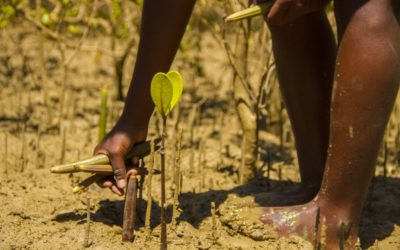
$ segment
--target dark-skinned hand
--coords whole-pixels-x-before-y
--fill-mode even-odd
[[[111,131],[106,136],[100,144],[95,147],[94,154],[104,154],[108,156],[114,172],[114,178],[110,177],[107,177],[101,180],[97,183],[100,187],[112,189],[110,190],[118,195],[122,196],[127,183],[127,177],[131,174],[136,175],[138,174],[137,169],[132,169],[127,172],[125,161],[125,156],[135,144],[145,141],[147,136],[147,126],[142,126],[138,128],[133,127],[127,123],[120,119]],[[139,161],[136,157],[131,159],[132,166],[137,166]]]

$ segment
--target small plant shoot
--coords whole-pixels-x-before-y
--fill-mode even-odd
[[[166,200],[165,187],[165,149],[166,127],[167,117],[179,100],[181,96],[183,89],[183,79],[179,72],[175,71],[171,71],[167,73],[159,73],[155,74],[151,82],[151,96],[154,103],[158,111],[163,117],[163,123],[161,139],[160,156],[161,154],[161,224],[161,250],[167,249],[167,234],[166,225],[165,204]]]
[[[151,84],[151,95],[152,99],[155,104],[158,111],[163,117],[165,119],[177,103],[182,93],[183,89],[183,80],[181,75],[176,71],[171,71],[166,74],[164,73],[157,73],[153,78]]]

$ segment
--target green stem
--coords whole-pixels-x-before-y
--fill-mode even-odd
[[[101,96],[100,111],[98,137],[98,142],[101,142],[103,139],[106,133],[107,115],[107,105],[108,91],[107,87],[103,87],[101,90]]]
[[[166,250],[167,248],[167,232],[166,225],[165,204],[166,200],[165,183],[165,150],[166,126],[167,118],[163,116],[163,123],[161,139],[160,156],[161,154],[161,207],[161,250]]]

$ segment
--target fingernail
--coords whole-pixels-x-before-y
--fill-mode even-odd
[[[117,186],[121,189],[125,188],[126,184],[126,181],[123,179],[117,181]]]

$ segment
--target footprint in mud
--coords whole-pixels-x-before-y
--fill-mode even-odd
[[[245,206],[250,201],[254,199],[252,196],[238,198],[236,195],[229,195],[226,201],[220,205],[219,210],[221,223],[235,232],[253,239],[253,240],[260,241],[276,242],[279,246],[283,243],[290,243],[291,245],[295,245],[301,249],[313,249],[312,244],[296,236],[284,237],[279,237],[274,227],[270,225],[262,223],[260,219],[264,211],[259,207],[253,206]]]

